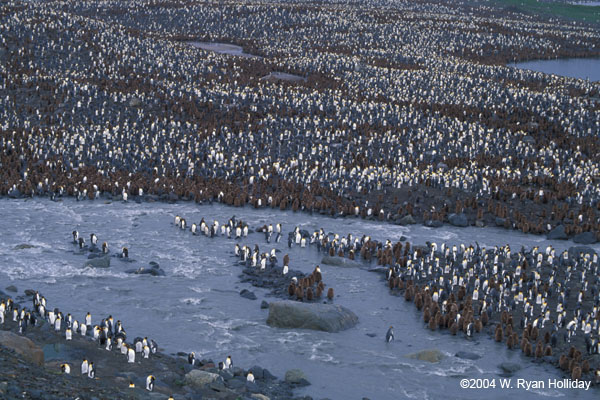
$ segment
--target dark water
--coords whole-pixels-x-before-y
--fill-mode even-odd
[[[172,223],[176,214],[186,217],[189,226],[203,217],[224,223],[233,215],[248,221],[252,229],[269,223],[282,223],[285,237],[296,225],[310,231],[323,227],[325,231],[360,236],[367,233],[377,240],[397,240],[404,234],[411,243],[422,244],[427,240],[455,244],[477,240],[481,246],[509,244],[513,247],[554,245],[558,252],[573,244],[565,241],[549,242],[540,237],[494,228],[463,228],[445,227],[434,229],[418,226],[403,227],[354,219],[334,219],[285,211],[244,209],[186,203],[173,204],[151,203],[144,204],[35,200],[0,200],[0,289],[14,283],[19,289],[39,289],[49,300],[49,305],[71,313],[80,321],[89,310],[95,323],[109,314],[122,321],[130,336],[148,336],[155,339],[165,352],[195,351],[197,355],[220,361],[230,354],[237,366],[248,368],[256,364],[266,367],[280,378],[288,368],[301,368],[312,385],[301,391],[316,398],[345,399],[396,399],[485,398],[500,399],[512,395],[524,398],[556,397],[586,399],[598,398],[598,390],[587,391],[561,389],[460,389],[461,378],[479,378],[500,379],[498,364],[508,361],[524,366],[512,379],[543,380],[562,377],[557,370],[547,365],[538,365],[482,335],[471,341],[426,329],[412,303],[389,294],[379,275],[368,271],[368,266],[350,269],[321,265],[325,282],[336,290],[336,303],[348,307],[358,315],[359,323],[355,328],[335,334],[303,330],[274,329],[265,324],[268,311],[259,308],[261,299],[270,300],[266,291],[239,284],[240,267],[234,264],[233,250],[235,241],[222,237],[212,239],[176,229]],[[74,253],[70,232],[76,228],[88,241],[92,231],[114,251],[127,245],[134,263],[127,264],[113,258],[110,269],[83,268],[85,258]],[[290,254],[290,268],[311,272],[322,258],[313,247],[287,249],[287,243],[267,244],[262,234],[251,234],[239,243],[253,245],[257,243],[263,252],[275,248]],[[123,273],[127,269],[144,265],[154,260],[168,273],[166,277],[134,276]],[[426,349],[437,349],[447,357],[435,364],[406,358],[407,354]],[[483,357],[474,361],[453,357],[458,350],[471,351]],[[254,291],[259,299],[253,302],[238,296],[244,287]],[[396,341],[386,345],[384,336],[389,324],[395,327]],[[19,244],[31,244],[34,248],[14,249]]]
[[[600,81],[600,58],[570,58],[571,59],[535,60],[508,64],[506,66],[531,70],[546,73],[581,79],[588,79],[593,82]]]

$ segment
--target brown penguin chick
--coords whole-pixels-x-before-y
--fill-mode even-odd
[[[350,250],[348,258],[351,260],[354,260],[355,258],[354,251],[352,250]]]
[[[505,329],[505,335],[508,336],[512,335],[513,330],[512,325],[507,325]]]
[[[423,298],[421,293],[418,293],[415,298],[415,304],[416,308],[420,311],[422,309],[423,305]]]
[[[565,371],[568,370],[569,366],[569,361],[568,357],[564,354],[562,354],[559,359],[559,367],[563,370]]]
[[[405,288],[405,284],[404,281],[402,281],[399,277],[395,278],[398,280],[398,284],[397,285],[398,289],[403,290]]]
[[[582,370],[578,365],[573,367],[571,378],[574,380],[580,380],[582,376]]]
[[[544,352],[544,356],[552,356],[552,347],[549,345],[547,345]]]
[[[290,285],[288,287],[288,292],[289,296],[293,296],[295,294],[296,290],[296,285],[295,287],[294,283],[290,283]]]
[[[436,314],[436,316],[432,318],[429,319],[429,329],[433,331],[435,331],[436,330],[438,326],[437,319],[436,319],[439,314]]]
[[[524,337],[523,338],[521,341],[521,349],[524,354],[529,343],[528,339]]]
[[[308,301],[312,301],[313,299],[313,291],[311,287],[309,287],[307,288],[306,297]]]
[[[533,350],[532,346],[530,342],[527,342],[525,351],[525,355],[529,357],[533,355]]]
[[[323,290],[320,286],[317,286],[315,293],[316,298],[320,298],[322,296]]]
[[[483,312],[481,315],[481,322],[483,326],[487,326],[488,322],[489,322],[489,318],[487,312]]]
[[[578,350],[577,349],[574,351],[573,358],[573,359],[579,361],[581,358],[582,353]]]
[[[503,333],[502,326],[499,324],[498,324],[495,331],[495,341],[498,342],[502,342],[503,340]]]
[[[288,265],[289,267],[289,261],[290,259],[288,254],[285,254],[283,258],[283,265]]]
[[[548,344],[550,342],[551,336],[549,332],[550,331],[546,331],[546,333],[544,335],[544,344]]]
[[[482,331],[483,327],[482,323],[480,319],[476,319],[474,324],[474,328],[475,332],[480,333]]]
[[[458,331],[458,324],[455,322],[454,321],[450,327],[450,332],[452,335],[456,335]]]
[[[523,339],[529,339],[529,334],[527,329],[524,329],[523,332]]]
[[[569,350],[568,356],[569,358],[573,358],[574,354],[576,350],[574,346],[571,346]]]
[[[428,323],[431,317],[430,316],[430,311],[429,307],[425,307],[423,314],[423,319],[425,323]]]
[[[506,324],[506,323],[508,319],[508,315],[507,311],[502,311],[501,316],[501,320],[502,324]]]
[[[322,282],[324,281],[320,281],[317,286],[319,288],[323,291],[324,291],[325,287],[324,283]]]
[[[438,328],[442,329],[445,325],[445,319],[441,312],[438,312],[436,316],[436,320],[438,325]]]
[[[303,289],[301,287],[297,287],[296,290],[296,296],[297,300],[302,301],[303,299],[303,294],[304,296]]]
[[[581,368],[581,372],[584,373],[588,373],[590,370],[590,368],[588,360],[584,360],[582,363]]]
[[[333,247],[330,247],[329,252],[329,256],[331,257],[335,256],[335,252]]]
[[[327,292],[327,297],[329,300],[333,300],[334,296],[334,292],[333,288],[330,287]]]
[[[537,358],[541,358],[543,355],[543,346],[541,341],[539,339],[536,345],[535,354],[536,359]]]
[[[395,287],[396,280],[393,278],[392,278],[388,280],[388,285],[390,290],[393,290]]]
[[[511,336],[513,335],[509,336],[506,343],[507,343],[507,347],[508,349],[512,349],[514,346],[513,336]]]
[[[538,338],[539,332],[538,328],[536,327],[534,327],[531,329],[530,338],[534,341]]]
[[[410,301],[412,300],[413,290],[414,290],[412,286],[408,288],[407,289],[405,292],[404,297],[406,301]]]

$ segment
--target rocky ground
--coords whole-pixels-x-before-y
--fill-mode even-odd
[[[187,361],[187,354],[167,355],[159,351],[145,360],[137,353],[135,363],[128,363],[125,356],[115,349],[108,351],[101,347],[89,336],[84,337],[73,333],[73,340],[66,341],[63,333],[55,333],[46,321],[39,319],[35,327],[29,327],[23,336],[17,333],[17,323],[12,321],[12,316],[7,316],[4,324],[0,325],[0,399],[80,399],[84,400],[115,399],[167,399],[171,395],[176,399],[310,399],[310,397],[294,397],[293,388],[308,384],[301,370],[289,370],[284,379],[275,378],[267,369],[257,366],[244,369],[237,367],[220,372],[213,360],[201,360],[200,366],[192,367]],[[82,358],[93,361],[96,369],[95,380],[79,374]],[[150,373],[156,377],[154,392],[145,391],[145,380]],[[72,369],[70,374],[61,373],[62,363],[68,363]],[[29,304],[29,296],[18,296],[14,301]],[[246,375],[251,370],[255,378],[254,384],[247,382]],[[0,291],[0,299],[10,297]],[[128,387],[130,382],[135,383],[135,388]]]

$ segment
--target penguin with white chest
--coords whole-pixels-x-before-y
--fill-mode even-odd
[[[388,342],[388,343],[394,340],[394,337],[393,326],[390,326],[386,334],[386,342]]]
[[[153,375],[149,375],[146,379],[146,390],[151,391],[149,392],[153,391],[154,387],[155,378]]]
[[[135,351],[133,348],[129,348],[127,351],[127,355],[128,363],[134,363],[135,361]]]

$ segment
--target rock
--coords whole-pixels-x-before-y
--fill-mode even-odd
[[[195,369],[186,374],[184,379],[186,384],[193,387],[197,388],[201,388],[208,384],[209,384],[214,382],[221,377],[217,374],[205,371],[199,369]]]
[[[476,219],[475,226],[477,227],[481,227],[479,228],[485,227],[485,221],[478,219],[477,221]]]
[[[322,264],[333,266],[346,267],[357,267],[360,265],[359,264],[349,259],[343,257],[329,256],[324,256],[321,261]]]
[[[271,326],[283,328],[295,328],[319,330],[329,332],[336,332],[348,329],[356,325],[358,318],[353,312],[343,307],[338,305],[314,303],[303,303],[287,300],[281,301],[271,302],[269,306],[269,315],[266,323]]]
[[[456,214],[453,213],[448,216],[449,223],[453,225],[453,226],[462,227],[466,227],[469,225],[468,222],[466,215],[464,213]]]
[[[269,305],[264,299],[261,303],[260,308],[263,309],[268,309],[269,307]]]
[[[25,359],[39,366],[44,366],[44,353],[42,349],[29,339],[9,331],[0,331],[0,345],[14,351]]]
[[[244,298],[252,300],[256,300],[257,298],[257,296],[252,292],[246,289],[244,289],[240,292],[240,296]]]
[[[249,396],[253,399],[260,400],[269,400],[271,399],[267,396],[262,394],[257,393],[255,394],[251,394],[251,396]]]
[[[20,244],[16,246],[15,245],[14,250],[18,250],[25,249],[35,248],[36,246],[28,244]]]
[[[416,222],[413,216],[411,215],[407,215],[403,217],[397,222],[401,225],[408,225],[415,224]]]
[[[259,366],[254,366],[250,368],[249,371],[251,371],[256,379],[263,379],[263,368],[262,368]]]
[[[16,286],[12,285],[9,286],[4,289],[7,290],[7,291],[16,293],[18,291]]]
[[[564,240],[568,239],[568,237],[565,231],[565,229],[563,225],[558,225],[558,226],[551,230],[547,235],[547,239],[552,240]]]
[[[503,227],[505,223],[505,219],[504,218],[496,217],[495,222],[496,226]]]
[[[412,359],[416,359],[429,362],[434,363],[440,362],[445,356],[441,351],[437,350],[425,350],[415,353],[405,356]]]
[[[275,380],[278,378],[272,374],[271,374],[269,370],[265,368],[264,370],[263,368],[263,379],[266,380]]]
[[[106,256],[102,257],[101,257],[90,259],[88,259],[84,264],[84,268],[86,267],[99,268],[109,268],[110,266],[110,257]]]
[[[34,290],[30,289],[26,289],[24,292],[25,295],[28,296],[33,296],[37,293]]]
[[[462,359],[477,360],[477,359],[481,358],[481,356],[475,353],[463,351],[460,351],[456,353],[455,356]]]
[[[133,274],[143,275],[160,276],[164,276],[166,275],[164,271],[160,268],[158,264],[154,262],[149,262],[150,266],[149,268],[145,267],[141,267],[137,269],[130,269],[125,271],[126,273]]]
[[[508,373],[513,373],[521,369],[521,367],[519,364],[507,362],[505,362],[501,364],[500,363],[499,367],[503,372]]]
[[[428,227],[437,228],[438,228],[444,225],[443,224],[441,221],[437,220],[428,220],[424,222],[424,225]]]
[[[304,382],[308,382],[302,370],[298,369],[292,369],[285,372],[285,382],[292,384],[301,384]]]
[[[596,243],[596,237],[594,232],[583,232],[573,237],[573,242],[580,244],[592,244]]]
[[[439,170],[442,169],[440,170],[444,171],[448,170],[448,165],[446,164],[447,163],[439,162],[436,167],[438,171]]]

